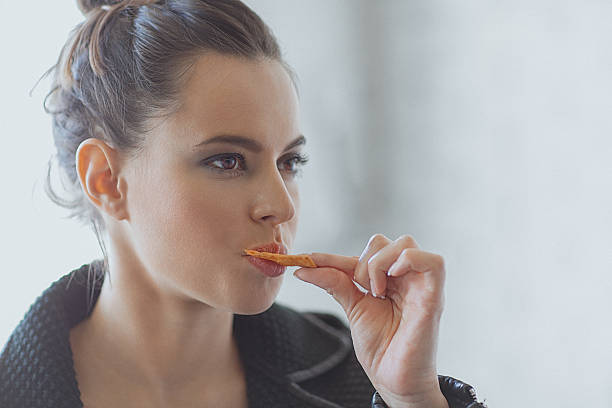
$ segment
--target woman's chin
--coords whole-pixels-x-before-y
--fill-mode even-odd
[[[235,291],[232,295],[231,303],[230,307],[234,314],[251,315],[262,313],[269,309],[276,299],[281,288],[284,276],[273,278],[268,278],[261,280],[251,281],[250,284],[242,286]]]
[[[233,310],[234,315],[235,314],[242,315],[254,315],[262,313],[269,309],[272,306],[273,302],[271,302],[263,307],[251,307],[241,308],[237,310]]]
[[[276,295],[272,296],[264,296],[258,297],[253,294],[251,295],[236,302],[235,301],[232,309],[233,313],[243,315],[253,315],[257,314],[262,313],[269,309],[275,301]]]

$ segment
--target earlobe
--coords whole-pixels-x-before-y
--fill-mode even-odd
[[[127,214],[125,204],[126,200],[123,181],[118,177],[119,163],[117,159],[117,152],[103,141],[95,138],[90,138],[82,141],[76,152],[76,164],[77,174],[83,191],[91,202],[100,210],[118,220],[127,219]]]

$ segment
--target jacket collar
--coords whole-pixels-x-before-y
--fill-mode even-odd
[[[247,381],[254,387],[273,383],[281,390],[288,391],[298,406],[325,407],[331,408],[340,406],[307,391],[300,383],[321,376],[345,360],[352,350],[352,343],[349,334],[327,324],[313,314],[297,312],[285,306],[275,303],[265,312],[255,315],[235,315],[233,327],[242,361],[247,371]],[[42,395],[51,391],[62,401],[62,407],[82,407],[69,342],[69,332],[71,328],[90,314],[100,292],[103,277],[101,260],[95,260],[90,264],[86,264],[59,279],[36,300],[3,349],[0,365],[15,369],[15,383],[35,388],[32,392]]]
[[[272,383],[276,384],[284,396],[279,395],[278,406],[322,407],[331,408],[341,408],[340,406],[309,391],[305,384],[322,376],[345,361],[352,351],[352,342],[350,336],[327,324],[313,314],[297,312],[284,306],[275,303],[272,307],[262,314],[249,316],[235,315],[234,328],[242,360],[246,366],[247,373],[251,370],[254,374],[246,377],[259,379],[257,386],[265,387]],[[258,396],[253,395],[253,400],[259,400]]]

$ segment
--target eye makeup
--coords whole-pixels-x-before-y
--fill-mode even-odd
[[[215,173],[230,177],[237,177],[242,175],[250,170],[243,154],[236,152],[217,154],[205,159],[200,162],[202,166]],[[294,152],[286,155],[279,159],[278,165],[279,171],[292,176],[298,175],[301,169],[309,160],[308,156],[302,153]]]

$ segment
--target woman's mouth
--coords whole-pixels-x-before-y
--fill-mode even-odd
[[[285,272],[286,267],[278,264],[272,261],[262,259],[253,257],[248,255],[248,261],[259,269],[259,271],[267,276],[272,277],[277,277],[281,275]]]
[[[269,277],[277,277],[285,273],[286,267],[278,264],[272,261],[262,259],[251,256],[247,256],[249,262],[259,269],[259,271]],[[249,249],[261,252],[269,252],[271,253],[286,254],[288,249],[283,245],[274,242],[255,247]]]

